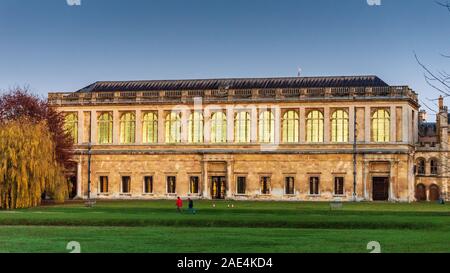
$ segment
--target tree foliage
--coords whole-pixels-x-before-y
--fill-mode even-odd
[[[35,122],[26,117],[22,117],[15,120],[9,120],[0,122],[0,207],[5,209],[24,208],[36,206],[40,204],[42,194],[45,193],[58,201],[63,201],[67,194],[67,183],[63,173],[63,167],[58,163],[55,151],[55,144],[52,136],[45,121]]]
[[[73,140],[69,133],[66,132],[64,128],[64,116],[49,105],[47,101],[29,93],[26,89],[17,88],[0,97],[0,121],[6,121],[17,120],[26,117],[31,123],[39,123],[44,121],[51,135],[52,139],[55,144],[55,153],[57,162],[59,163],[67,169],[73,167],[72,157],[73,155]]]

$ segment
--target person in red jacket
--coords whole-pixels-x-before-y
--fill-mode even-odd
[[[179,197],[177,197],[176,203],[177,211],[180,212],[182,211],[182,205],[183,207],[182,199]]]

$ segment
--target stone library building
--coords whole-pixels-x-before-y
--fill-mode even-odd
[[[106,81],[96,82],[77,91],[50,93],[48,97],[50,104],[65,115],[65,126],[75,142],[74,170],[68,170],[73,188],[71,198],[122,199],[172,199],[177,197],[199,199],[314,201],[343,200],[409,202],[448,199],[449,184],[448,111],[441,97],[434,122],[426,122],[426,112],[420,109],[417,93],[407,86],[392,86],[375,76],[347,76],[341,77],[230,78],[218,79],[123,81]]]

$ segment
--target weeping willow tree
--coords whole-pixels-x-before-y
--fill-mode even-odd
[[[50,196],[57,201],[63,201],[67,195],[67,182],[64,176],[64,169],[57,160],[55,153],[55,144],[46,124],[44,121],[38,122],[33,122],[26,118],[22,118],[16,120],[4,121],[0,123],[0,207],[4,209],[25,208],[32,207],[40,205],[41,198],[44,193]]]

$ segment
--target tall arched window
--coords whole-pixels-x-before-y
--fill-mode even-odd
[[[337,110],[333,112],[332,117],[331,123],[332,127],[332,142],[348,142],[349,140],[349,119],[348,114],[346,111],[342,110]]]
[[[158,117],[156,113],[150,112],[146,112],[148,113],[144,113],[142,121],[142,130],[143,130],[142,134],[142,139],[143,143],[154,143],[158,142]]]
[[[299,141],[299,116],[297,111],[291,110],[289,110],[284,113],[283,117],[282,130],[282,138],[284,143],[294,143]]]
[[[135,129],[136,125],[135,114],[131,112],[125,112],[127,113],[123,113],[120,117],[120,143],[123,144],[127,144],[134,143],[135,141]]]
[[[430,174],[435,175],[439,174],[438,173],[438,160],[434,158],[430,160]]]
[[[307,125],[307,141],[310,142],[323,142],[324,134],[324,119],[323,114],[321,111],[317,110],[313,110],[308,113],[306,123],[307,121],[306,127]]]
[[[70,135],[73,141],[73,143],[78,143],[78,115],[75,113],[69,113],[65,115],[64,130]]]
[[[248,112],[242,111],[235,114],[235,142],[242,143],[246,143],[250,142],[250,133],[251,127],[250,120],[250,115]]]
[[[273,143],[275,140],[275,122],[273,113],[270,111],[266,110],[259,113],[259,142],[264,143]]]
[[[425,159],[421,158],[420,157],[417,161],[416,165],[417,167],[417,174],[421,175],[425,175]]]
[[[188,122],[188,142],[191,143],[199,143],[203,142],[203,116],[201,112],[195,111],[194,112],[190,114]]]
[[[166,143],[177,143],[181,142],[181,118],[180,113],[172,112],[168,114],[167,113],[165,120],[165,139]]]
[[[211,119],[211,142],[214,143],[225,143],[227,140],[227,123],[226,114],[222,112],[216,112],[212,114]]]
[[[98,143],[101,144],[111,144],[113,140],[113,117],[111,113],[107,112],[108,113],[101,113],[98,118],[97,126],[98,130]]]
[[[377,109],[372,115],[372,140],[375,142],[389,142],[390,140],[390,115],[388,111],[383,109]]]

